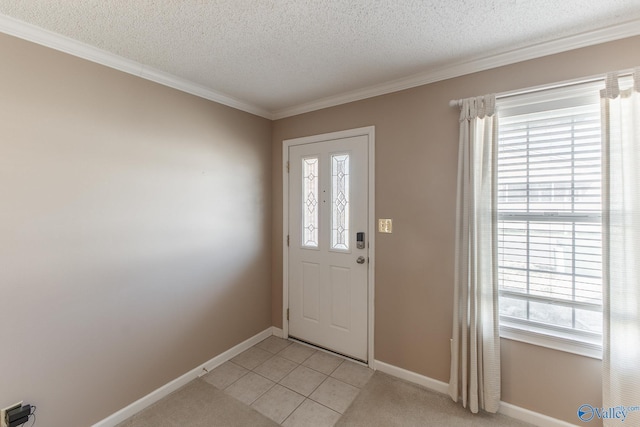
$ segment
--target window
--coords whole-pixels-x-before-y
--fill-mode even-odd
[[[319,210],[318,194],[319,196],[318,185],[319,178],[318,167],[319,159],[316,155],[315,157],[306,157],[302,159],[303,182],[302,207],[303,214],[302,229],[302,245],[305,247],[314,248],[318,248]]]
[[[499,103],[498,153],[497,164],[498,275],[501,335],[534,343],[596,356],[602,341],[602,303],[601,148],[600,111],[598,92],[591,84],[579,87],[563,88],[509,98]]]

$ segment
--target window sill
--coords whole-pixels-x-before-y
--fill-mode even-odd
[[[526,343],[575,354],[601,360],[602,358],[602,348],[601,344],[581,341],[561,335],[550,335],[548,331],[541,332],[533,328],[522,327],[521,325],[515,326],[502,324],[500,327],[500,337],[507,339]]]

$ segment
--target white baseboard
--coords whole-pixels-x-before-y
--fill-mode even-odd
[[[500,406],[499,413],[503,414],[510,417],[542,427],[575,427],[578,425],[561,420],[514,405],[504,402],[500,402]]]
[[[448,384],[438,380],[433,379],[423,375],[376,360],[374,364],[374,369],[388,374],[395,377],[420,385],[424,387],[444,394],[448,394]]]
[[[283,338],[283,330],[275,327],[270,327],[204,363],[152,392],[115,413],[95,424],[91,427],[113,427],[139,412],[193,380],[201,376],[272,335]],[[422,386],[431,390],[448,395],[448,384],[444,382],[374,359],[372,368],[393,376]],[[576,427],[576,425],[501,401],[499,412],[510,417],[542,427]]]
[[[278,330],[282,333],[278,328],[270,327],[193,369],[181,376],[164,385],[115,413],[93,425],[93,427],[113,427],[139,412],[193,380],[205,374],[221,364],[243,352],[271,335],[277,335]]]
[[[448,395],[448,383],[443,382],[438,380],[376,360],[374,362],[374,369],[404,380],[417,384],[434,391]],[[512,418],[533,424],[542,427],[574,427],[577,425],[526,409],[504,402],[500,402],[500,406],[499,413],[503,414]]]

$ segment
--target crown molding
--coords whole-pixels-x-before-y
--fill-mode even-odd
[[[236,99],[227,95],[214,91],[192,82],[158,70],[98,48],[5,15],[0,14],[0,32],[13,36],[105,66],[166,86],[246,112],[269,119],[273,119],[272,113],[262,108]]]
[[[403,90],[468,74],[584,47],[635,36],[640,34],[640,19],[634,20],[600,29],[558,39],[488,56],[480,57],[383,83],[282,109],[271,111],[242,101],[186,80],[67,37],[38,27],[5,15],[0,14],[0,31],[7,34],[75,56],[209,100],[268,119],[275,120]]]
[[[631,21],[546,42],[534,44],[526,47],[453,64],[436,70],[432,70],[361,89],[274,111],[273,118],[275,120],[322,109],[369,98],[403,90],[456,77],[563,52],[639,35],[640,31],[640,18]]]

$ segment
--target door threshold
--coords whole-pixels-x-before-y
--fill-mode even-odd
[[[291,336],[289,335],[288,339],[295,342],[308,347],[324,352],[328,354],[337,356],[341,358],[346,359],[362,366],[369,368],[369,366],[367,362],[363,360],[354,358],[350,356],[331,350],[325,348]]]

